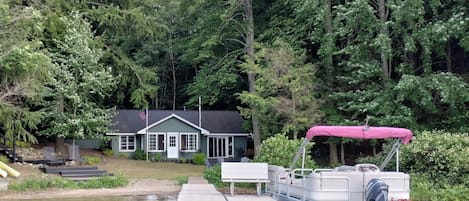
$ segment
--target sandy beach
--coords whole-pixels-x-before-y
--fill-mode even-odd
[[[131,180],[128,185],[124,187],[105,189],[54,189],[38,191],[32,191],[18,192],[8,191],[0,192],[0,200],[25,199],[29,199],[34,200],[34,199],[57,198],[91,197],[100,196],[112,196],[135,195],[157,194],[158,195],[176,195],[180,190],[181,186],[178,185],[176,181],[168,180],[144,179],[137,180]]]

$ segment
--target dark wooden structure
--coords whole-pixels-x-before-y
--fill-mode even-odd
[[[12,140],[12,148],[9,148],[7,145],[7,138],[5,134],[0,133],[0,154],[6,155],[9,160],[14,163],[14,162],[21,161],[21,162],[23,161],[22,157],[16,155],[16,140],[17,136],[15,134]]]

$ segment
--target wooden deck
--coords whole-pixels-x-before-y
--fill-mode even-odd
[[[236,196],[225,195],[216,190],[213,184],[208,184],[206,180],[202,178],[198,177],[189,177],[188,184],[184,184],[178,196],[178,201],[254,201],[252,200],[261,201],[275,201],[275,199],[269,196],[245,195],[234,195]]]

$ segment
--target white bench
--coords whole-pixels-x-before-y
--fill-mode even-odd
[[[262,183],[269,183],[268,174],[268,163],[259,163],[223,162],[221,165],[221,172],[222,182],[230,182],[230,193],[232,197],[234,194],[234,183],[256,183],[257,187],[257,195],[260,196],[261,194],[261,187]]]

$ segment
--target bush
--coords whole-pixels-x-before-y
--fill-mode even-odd
[[[466,134],[452,134],[441,131],[423,131],[414,136],[413,142],[408,145],[402,145],[400,153],[400,164],[401,170],[415,174],[418,174],[426,178],[431,182],[439,186],[448,185],[469,185],[469,156],[469,136]],[[386,143],[383,147],[383,151],[373,157],[371,156],[357,159],[359,163],[374,163],[378,165],[382,162],[391,148],[392,143]],[[385,168],[394,171],[395,167],[392,159]]]
[[[187,159],[185,157],[181,156],[180,158],[179,156],[178,162],[181,163],[186,163],[187,161]]]
[[[105,156],[109,157],[114,155],[114,154],[113,150],[105,148],[105,150],[104,148],[102,152]]]
[[[424,175],[432,182],[436,184],[463,185],[469,185],[469,136],[466,134],[452,134],[439,131],[424,131],[415,136],[412,144],[406,146],[402,149],[401,160],[403,169],[413,173],[419,173]]]
[[[188,176],[181,176],[177,178],[178,182],[178,185],[182,186],[183,184],[187,184],[188,180]]]
[[[276,165],[284,167],[289,167],[296,153],[304,140],[302,139],[294,140],[290,140],[284,135],[279,134],[265,140],[259,148],[259,153],[254,160],[258,162],[265,162],[271,165]],[[309,142],[306,148],[307,151],[305,161],[305,168],[313,168],[313,169],[317,167],[314,161],[312,160],[308,150],[310,150],[313,144]],[[301,167],[301,160],[297,160],[296,167]]]
[[[163,157],[162,153],[159,152],[155,154],[155,160],[159,162],[162,161],[163,161]]]
[[[137,149],[134,153],[133,159],[134,158],[136,160],[145,160],[146,158],[144,151],[141,149]]]
[[[469,200],[469,188],[462,185],[452,186],[444,185],[435,189],[435,185],[424,176],[420,174],[411,174],[411,200],[414,201],[458,201]]]
[[[195,153],[193,157],[193,160],[194,164],[199,165],[205,165],[206,155],[207,154],[201,153]]]
[[[8,160],[7,156],[4,155],[0,155],[0,161],[4,163],[8,163],[9,162],[9,158]]]
[[[207,179],[208,182],[216,186],[217,187],[223,187],[228,186],[228,184],[221,181],[221,166],[219,165],[215,165],[213,166],[205,169],[204,172],[204,178]]]
[[[93,165],[97,164],[101,162],[101,159],[99,157],[95,156],[92,156],[87,155],[83,156],[83,158],[86,162],[89,165]]]

